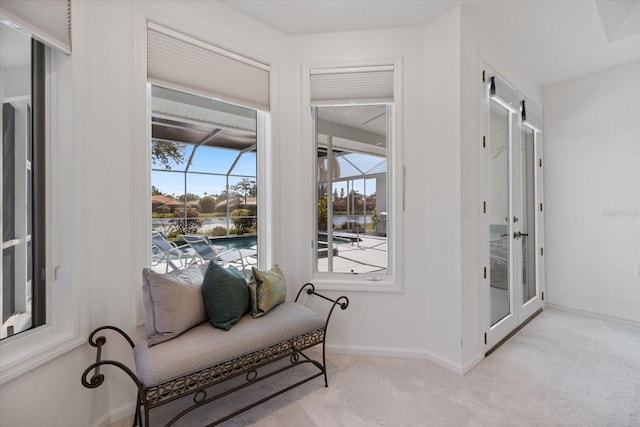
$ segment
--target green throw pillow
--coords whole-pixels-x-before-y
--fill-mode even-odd
[[[209,265],[205,273],[202,286],[202,292],[209,321],[214,327],[225,330],[229,330],[249,309],[249,290],[246,280],[212,261]]]
[[[252,277],[249,283],[249,287],[251,300],[250,314],[255,318],[260,317],[279,304],[285,301],[286,295],[286,285],[284,277],[278,265],[275,265],[271,270],[263,272],[252,266]]]

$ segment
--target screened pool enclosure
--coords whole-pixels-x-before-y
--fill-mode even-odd
[[[257,213],[257,111],[250,109],[156,86],[151,86],[151,140],[152,228],[181,245],[181,235],[196,234],[207,236],[215,247],[222,250],[242,244],[256,247]],[[236,241],[235,236],[243,236]]]
[[[317,271],[329,273],[377,273],[386,274],[389,268],[387,239],[388,211],[387,196],[388,192],[387,165],[388,144],[387,139],[391,106],[383,104],[366,105],[342,105],[318,106],[313,108],[317,159],[316,186],[316,208],[318,239]]]

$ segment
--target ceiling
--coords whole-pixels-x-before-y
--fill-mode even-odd
[[[528,70],[535,83],[545,85],[635,61],[640,59],[640,0],[532,0],[526,1],[504,0],[454,0],[450,1],[430,0],[335,0],[331,1],[321,0],[224,0],[225,4],[286,34],[295,35],[424,25],[459,4],[469,11],[469,16],[484,30],[491,41],[509,56],[517,59],[521,68]]]

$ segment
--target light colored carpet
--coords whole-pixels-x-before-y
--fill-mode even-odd
[[[429,362],[420,360],[329,354],[329,388],[324,388],[320,378],[314,380],[232,419],[221,425],[229,427],[252,426],[264,427],[381,426],[640,426],[640,325],[614,321],[548,308],[501,347],[465,376],[459,376]],[[186,426],[204,425],[237,404],[257,398],[262,388],[276,389],[278,381],[268,380],[260,386],[240,392],[239,396],[208,405],[185,418],[179,425]],[[182,402],[175,402],[152,412],[152,425],[161,424]]]

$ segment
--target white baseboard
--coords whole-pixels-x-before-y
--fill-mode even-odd
[[[327,345],[326,347],[327,351],[340,354],[365,355],[387,357],[409,358],[416,359],[425,359],[433,363],[457,374],[463,375],[464,371],[462,366],[456,363],[427,351],[420,350],[379,347],[359,346]]]
[[[548,308],[566,312],[571,313],[598,318],[604,320],[616,322],[636,326],[640,325],[640,323],[634,320],[621,318],[603,314],[573,308],[555,304],[551,303],[547,303]]]
[[[465,375],[469,372],[476,366],[485,359],[485,358],[484,354],[479,354],[475,356],[475,357],[463,364],[462,369],[463,375]]]
[[[135,408],[131,405],[123,405],[100,418],[94,422],[92,427],[130,427],[133,423],[133,415],[135,412]]]

